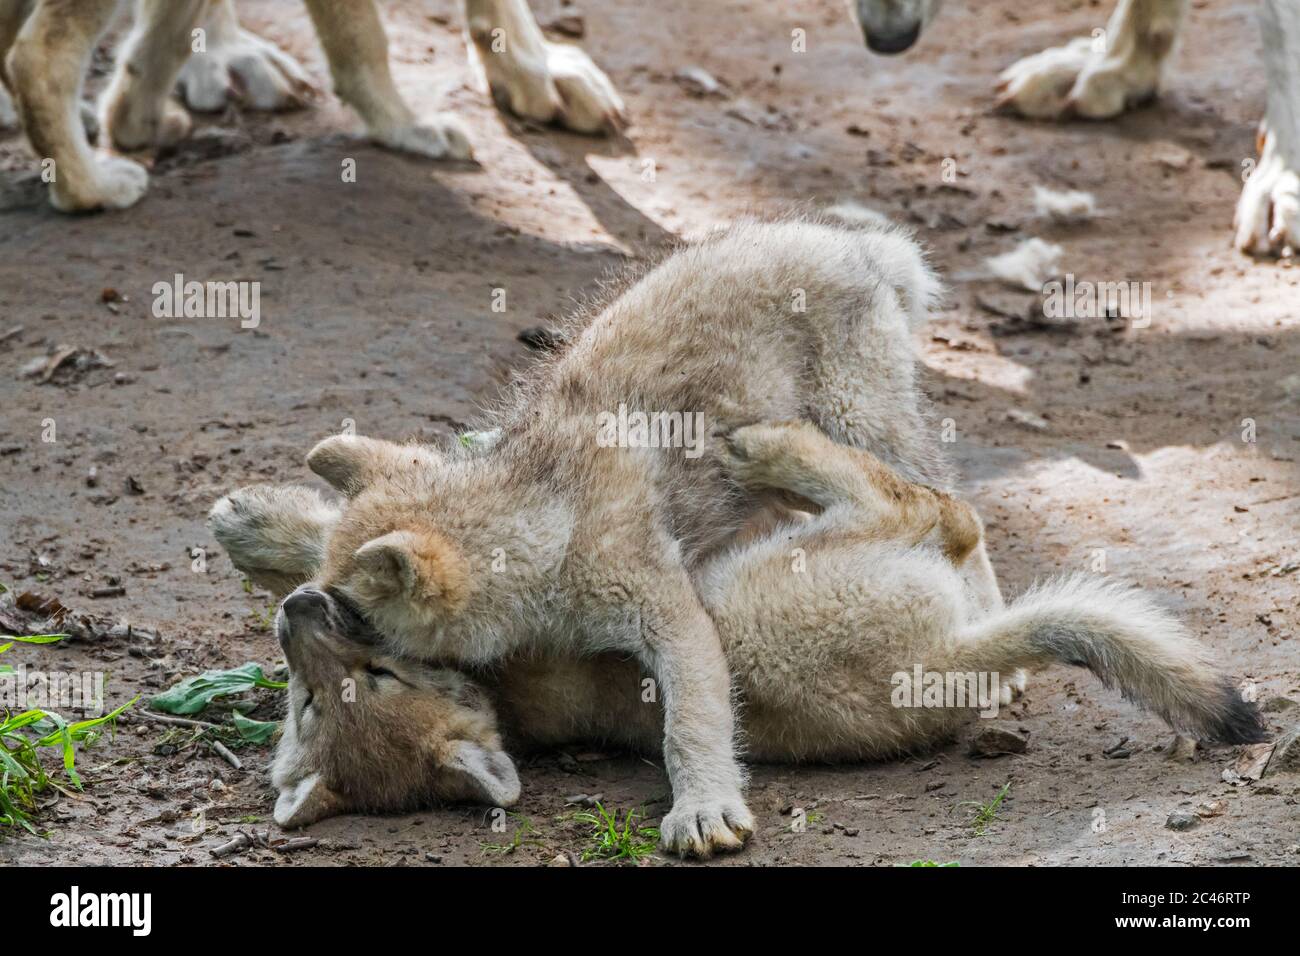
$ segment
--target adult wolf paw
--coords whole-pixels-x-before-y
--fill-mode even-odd
[[[662,821],[660,827],[660,842],[663,849],[684,856],[707,859],[716,852],[739,850],[754,832],[754,818],[739,795],[730,797],[678,800]]]
[[[57,172],[55,181],[50,184],[50,202],[57,209],[64,212],[88,211],[103,208],[117,209],[131,206],[143,196],[148,186],[148,174],[143,166],[125,158],[108,155],[99,155],[88,166],[91,176],[87,179],[70,184]]]
[[[1163,57],[1137,50],[1122,58],[1095,49],[1092,38],[1078,38],[1064,46],[1051,48],[1019,60],[1002,72],[997,89],[999,106],[1008,107],[1026,117],[1036,119],[1060,119],[1072,114],[1092,119],[1107,119],[1154,97],[1158,90]]]
[[[459,119],[451,114],[443,113],[434,115],[427,123],[414,123],[389,129],[372,130],[370,134],[374,141],[385,147],[434,159],[472,160],[472,148],[467,131]]]
[[[1280,139],[1271,130],[1265,132],[1260,158],[1257,166],[1247,179],[1236,209],[1234,246],[1244,252],[1253,255],[1293,255],[1300,247],[1300,162],[1285,156],[1279,144]]]
[[[232,32],[210,31],[207,51],[193,53],[178,76],[178,88],[186,104],[196,112],[219,112],[231,101],[254,110],[277,111],[299,108],[306,105],[316,90],[304,69],[278,46],[238,27]]]
[[[605,132],[616,133],[628,124],[625,105],[609,78],[581,48],[573,45],[543,41],[543,54],[540,59],[502,52],[480,51],[480,57],[492,96],[498,107],[520,117],[542,123],[555,123],[575,132],[590,134]]]

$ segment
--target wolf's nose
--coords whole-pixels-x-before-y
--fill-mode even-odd
[[[903,52],[910,48],[918,39],[921,29],[921,25],[919,21],[910,27],[893,33],[883,34],[876,32],[867,32],[865,38],[868,48],[874,52],[884,54],[894,54]]]
[[[295,617],[308,614],[322,615],[328,610],[329,597],[320,589],[304,584],[285,598],[282,606],[286,616]]]
[[[313,622],[324,623],[327,619],[330,600],[328,595],[316,588],[309,586],[303,586],[293,592],[283,601],[276,618],[275,627],[277,639],[282,648],[287,651],[294,636],[295,627],[301,629]]]

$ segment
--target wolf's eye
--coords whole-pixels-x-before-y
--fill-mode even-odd
[[[368,664],[366,670],[368,675],[375,677],[387,677],[399,680],[396,674],[390,670],[381,666],[374,664]]]
[[[304,711],[312,706],[314,699],[314,692],[308,691],[306,698],[304,702],[303,707]]]

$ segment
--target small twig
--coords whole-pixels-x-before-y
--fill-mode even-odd
[[[315,838],[295,838],[271,844],[271,849],[280,852],[289,852],[297,850],[312,848],[319,844],[319,839]]]
[[[23,332],[25,327],[23,325],[19,325],[12,328],[0,335],[0,343],[3,343],[19,335]]]
[[[242,770],[242,761],[222,743],[217,740],[209,740],[208,742],[212,750],[220,756],[236,770]]]
[[[211,855],[216,858],[222,858],[252,847],[253,841],[247,833],[240,831],[231,840],[210,850]]]
[[[187,727],[216,730],[224,729],[220,725],[203,721],[160,714],[145,710],[135,712],[136,715],[161,723]]]

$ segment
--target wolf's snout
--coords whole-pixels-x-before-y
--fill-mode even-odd
[[[276,617],[276,635],[281,647],[287,650],[295,631],[314,624],[323,624],[327,619],[330,600],[326,594],[318,589],[310,586],[302,586],[285,598]]]
[[[884,54],[895,54],[903,52],[913,46],[919,37],[922,23],[918,21],[902,29],[889,32],[881,32],[864,29],[864,36],[867,47],[874,52]]]

